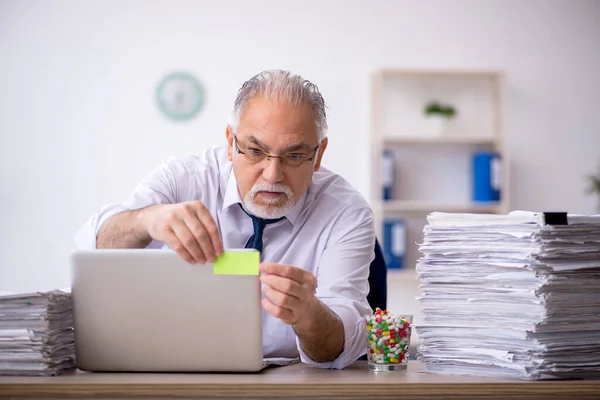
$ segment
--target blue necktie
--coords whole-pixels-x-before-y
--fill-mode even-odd
[[[255,216],[249,213],[244,209],[242,205],[238,203],[241,209],[252,219],[253,225],[253,234],[246,243],[245,248],[253,248],[257,250],[262,253],[263,246],[263,242],[262,238],[265,226],[268,224],[279,222],[286,217],[282,217],[277,219],[262,219]]]

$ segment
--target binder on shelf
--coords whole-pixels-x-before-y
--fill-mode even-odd
[[[384,257],[388,269],[403,269],[405,264],[406,242],[406,225],[403,219],[397,218],[387,218],[384,220],[383,235],[383,249]]]
[[[383,196],[383,200],[386,201],[392,199],[394,179],[395,179],[395,164],[394,155],[393,151],[389,149],[385,149],[382,156],[382,176]]]
[[[492,202],[500,200],[501,192],[501,160],[498,153],[491,151],[479,151],[473,154],[472,167],[472,198],[474,202]]]

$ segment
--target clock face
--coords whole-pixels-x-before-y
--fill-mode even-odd
[[[187,120],[192,118],[202,109],[204,102],[204,91],[202,85],[192,74],[181,72],[170,74],[163,78],[159,84],[156,91],[156,98],[160,111],[167,117],[174,120]]]

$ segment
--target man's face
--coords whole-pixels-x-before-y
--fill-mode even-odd
[[[251,99],[241,118],[237,132],[233,132],[230,127],[227,128],[228,156],[233,165],[233,170],[237,181],[239,193],[247,210],[260,218],[277,218],[286,214],[298,201],[311,183],[313,173],[319,169],[322,156],[327,144],[326,138],[316,150],[318,143],[316,126],[311,108],[305,104],[295,107],[283,102],[273,102],[260,94]],[[276,158],[269,159],[266,155],[287,157],[284,161]],[[304,161],[314,156],[313,160]]]

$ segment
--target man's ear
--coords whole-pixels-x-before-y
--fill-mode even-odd
[[[314,166],[314,172],[318,171],[320,167],[322,158],[328,143],[328,138],[325,138],[321,143],[318,150],[317,156],[317,160]]]
[[[233,137],[234,135],[233,130],[230,125],[227,125],[226,130],[226,137],[228,148],[228,160],[232,162],[233,146]]]

